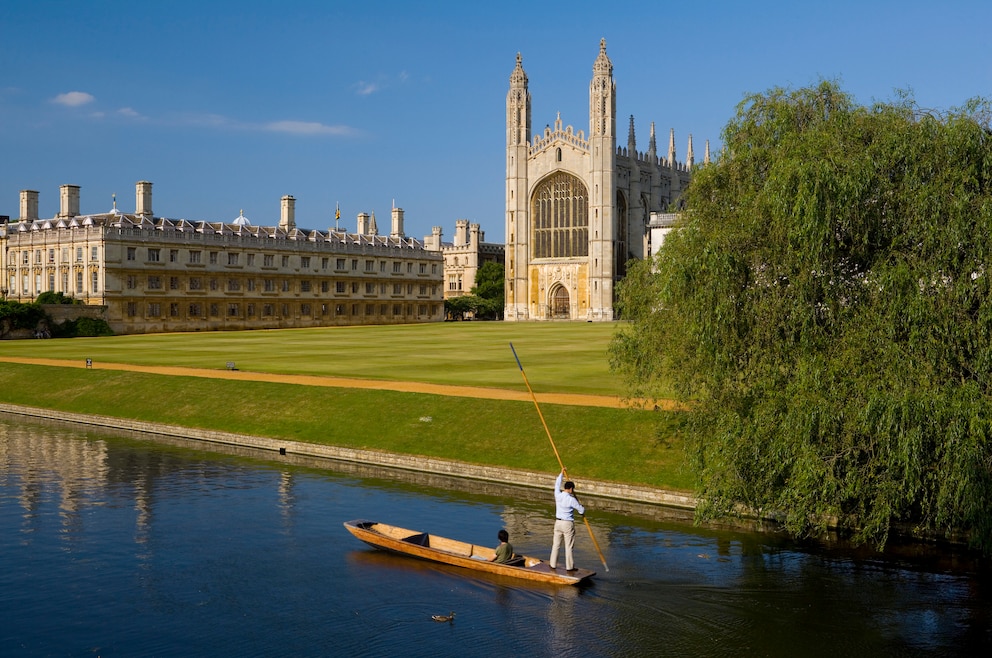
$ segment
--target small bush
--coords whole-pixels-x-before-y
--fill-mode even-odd
[[[54,335],[61,338],[84,337],[109,336],[115,334],[108,324],[105,320],[85,317],[81,317],[73,320],[68,320],[60,324],[55,326]]]
[[[71,295],[67,296],[61,292],[47,291],[42,293],[37,297],[36,302],[38,304],[69,304],[80,303],[79,301],[74,299]]]

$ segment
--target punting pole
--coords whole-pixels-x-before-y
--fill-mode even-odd
[[[511,350],[513,353],[525,383],[531,396],[538,414],[545,429],[555,455],[563,472],[568,475],[554,442],[550,431],[539,406],[536,396],[531,387],[527,378],[521,362],[511,342],[510,344]],[[587,518],[583,514],[583,519],[596,550],[607,572],[610,570],[604,556],[594,535]]]

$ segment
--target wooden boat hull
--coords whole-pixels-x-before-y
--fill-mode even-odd
[[[568,573],[562,566],[552,570],[547,563],[537,558],[522,556],[511,564],[502,564],[488,561],[495,555],[494,549],[449,539],[439,536],[366,520],[353,520],[344,523],[345,528],[358,539],[378,549],[431,561],[494,574],[546,583],[576,585],[596,574],[592,571],[580,568]]]

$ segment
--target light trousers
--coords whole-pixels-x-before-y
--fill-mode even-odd
[[[574,522],[572,521],[556,520],[554,528],[553,544],[549,564],[552,569],[556,569],[559,549],[564,539],[565,557],[565,565],[567,570],[574,569],[573,558],[573,549],[575,537]]]

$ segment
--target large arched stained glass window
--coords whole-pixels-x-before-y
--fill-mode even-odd
[[[532,236],[533,258],[579,257],[588,255],[588,192],[581,180],[571,174],[559,172],[542,181],[534,193],[532,205]]]

